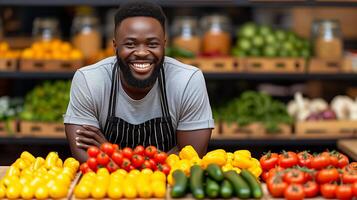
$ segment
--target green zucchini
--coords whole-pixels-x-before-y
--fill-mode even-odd
[[[190,187],[193,197],[197,199],[203,199],[205,196],[204,188],[203,186],[204,176],[204,172],[202,168],[198,165],[193,165],[190,169]]]
[[[243,178],[248,184],[251,190],[252,194],[253,197],[257,199],[258,199],[262,198],[263,194],[262,188],[260,183],[257,180],[253,174],[249,171],[245,169],[242,169],[240,174]]]
[[[211,198],[215,198],[219,195],[220,191],[220,187],[218,183],[209,177],[207,177],[206,180],[206,184],[205,191],[208,197]]]
[[[233,187],[235,194],[238,198],[245,199],[249,198],[251,197],[251,193],[250,188],[246,181],[238,174],[235,171],[231,170],[224,173],[225,178],[229,180]]]
[[[173,172],[172,177],[173,175],[174,184],[171,190],[171,197],[175,198],[179,198],[184,196],[186,195],[186,191],[187,187],[188,179],[185,174],[182,170],[177,170]]]
[[[231,198],[233,193],[233,189],[231,183],[227,180],[223,180],[222,184],[221,182],[220,192],[220,196],[223,198]]]
[[[213,164],[209,164],[206,169],[207,172],[209,177],[210,177],[214,180],[218,182],[219,182],[223,181],[224,177],[223,173],[220,167],[216,164],[211,163]]]

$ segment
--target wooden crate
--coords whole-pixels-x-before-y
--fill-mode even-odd
[[[301,73],[305,72],[306,62],[304,58],[260,58],[256,57],[258,58],[246,58],[244,61],[244,65],[245,65],[244,69],[246,72],[261,73]]]
[[[181,62],[200,68],[202,71],[207,72],[226,73],[224,72],[238,72],[242,70],[243,66],[243,60],[239,58],[229,57],[206,58],[202,57],[197,57],[199,58],[185,59],[179,59]]]
[[[357,132],[357,121],[342,120],[336,121],[338,120],[334,120],[330,121],[309,121],[297,122],[295,125],[295,131],[296,135],[300,137],[313,138],[337,138],[352,137],[356,136]]]
[[[65,138],[65,131],[64,124],[62,123],[39,122],[22,121],[20,121],[19,131],[21,136],[29,137],[27,136],[36,137],[46,137],[61,138]]]
[[[281,132],[273,133],[268,133],[265,128],[261,123],[253,123],[249,125],[242,127],[240,127],[237,123],[233,123],[229,124],[225,122],[223,122],[221,126],[222,126],[222,131],[221,135],[228,136],[234,136],[240,138],[249,138],[270,137],[278,137],[282,136],[291,135],[292,134],[292,130],[290,126],[288,125],[283,124],[279,125],[280,131]]]
[[[0,58],[0,71],[15,71],[17,70],[17,66],[18,62],[17,59],[13,58],[9,59],[4,58]]]
[[[5,122],[6,121],[1,121],[0,124],[0,136],[4,137],[7,136],[15,134],[18,130],[17,129],[17,123],[14,119],[13,121]],[[9,124],[6,124],[7,123]]]
[[[343,59],[338,60],[334,60],[322,59],[314,58],[310,60],[307,71],[310,73],[333,73],[342,72],[343,70]]]
[[[77,69],[83,66],[83,61],[81,60],[71,60],[67,61],[59,60],[45,60],[25,59],[21,59],[20,62],[20,68],[19,66],[20,71],[33,72],[73,72]]]

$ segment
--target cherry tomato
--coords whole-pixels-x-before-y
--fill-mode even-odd
[[[95,146],[91,146],[87,149],[87,153],[89,157],[93,157],[93,158],[97,157],[97,156],[100,152],[99,148]]]
[[[284,174],[283,179],[283,180],[289,184],[294,183],[299,184],[303,184],[305,181],[305,177],[304,172],[301,171],[297,169],[292,169],[290,170]]]
[[[352,189],[351,185],[339,185],[338,187],[337,185],[336,192],[336,197],[339,199],[352,199],[353,196]]]
[[[336,194],[337,185],[335,184],[329,183],[324,184],[320,185],[320,191],[323,197],[328,198],[335,198]]]
[[[110,158],[109,157],[106,153],[102,152],[99,154],[98,153],[97,160],[97,164],[104,166],[106,166],[109,162]]]
[[[319,171],[318,171],[316,176],[317,182],[321,184],[328,183],[335,181],[337,181],[339,178],[339,173],[337,169],[335,168],[325,168],[327,169],[323,169]]]
[[[83,162],[80,166],[80,171],[84,174],[88,171],[89,167],[86,161],[84,164]]]
[[[319,191],[319,185],[314,181],[310,181],[306,182],[303,186],[304,193],[306,198],[316,197],[318,195]]]
[[[277,165],[278,165],[279,155],[276,153],[271,153],[270,151],[264,155],[260,158],[260,163],[263,170],[267,171],[273,168]]]
[[[344,173],[343,171],[342,178],[342,182],[345,184],[349,183],[352,184],[356,182],[357,182],[357,172],[355,171],[345,171]]]
[[[154,146],[149,146],[145,148],[145,155],[149,157],[149,158],[153,158],[154,156],[157,152],[157,148]]]
[[[330,165],[330,157],[325,154],[320,154],[316,156],[312,159],[311,164],[311,168],[319,170],[320,169],[322,169]]]
[[[156,164],[155,160],[152,159],[152,157],[150,160],[149,158],[150,165],[151,163],[151,168],[153,171],[157,170],[157,162]]]
[[[125,147],[122,151],[123,156],[129,159],[131,159],[133,155],[133,150],[129,147]]]
[[[114,151],[118,151],[120,148],[118,144],[112,144]]]
[[[302,167],[312,168],[311,167],[311,162],[313,158],[313,156],[309,153],[307,151],[303,151],[303,152],[298,153],[298,165]]]
[[[141,145],[137,146],[136,146],[134,150],[134,154],[136,154],[144,156],[145,154],[145,148]]]
[[[112,155],[111,157],[114,162],[118,165],[120,166],[122,164],[124,156],[122,155],[123,154],[117,151],[115,151]]]
[[[338,158],[338,164],[340,168],[342,168],[348,165],[349,164],[349,160],[347,156],[341,153],[339,153]]]
[[[337,168],[339,167],[338,158],[338,156],[336,154],[332,153],[330,153],[330,158],[329,156],[330,160],[330,165],[331,165]]]
[[[160,170],[158,171],[162,171],[165,175],[168,175],[170,173],[171,167],[167,164],[159,164],[158,169]]]
[[[284,151],[283,152],[283,153],[279,155],[279,166],[283,167],[284,168],[289,168],[294,166],[298,164],[298,158],[296,153],[289,151],[288,152]]]
[[[268,190],[273,197],[283,197],[285,191],[288,186],[288,184],[282,180],[282,178],[278,176],[276,176],[267,180],[267,186]]]
[[[145,160],[145,158],[141,155],[134,154],[131,160],[132,161],[132,165],[136,168],[140,168],[143,164]]]
[[[279,166],[274,168],[273,168],[269,170],[268,176],[268,180],[269,179],[276,176],[278,174],[282,175],[284,170],[285,169]]]
[[[167,156],[168,155],[164,152],[160,152],[162,151],[159,152],[154,155],[154,159],[156,163],[159,163],[164,164],[166,160]]]
[[[145,160],[142,166],[142,169],[147,169],[145,168],[149,169],[153,169],[151,167],[151,164],[149,160]]]
[[[115,162],[111,161],[106,165],[106,167],[110,173],[115,172],[119,167]]]
[[[304,190],[302,185],[298,184],[290,184],[286,189],[284,193],[284,196],[286,200],[300,200],[304,199]]]
[[[121,165],[121,168],[129,172],[130,170],[131,172],[131,165],[132,167],[131,162],[128,158],[123,158],[123,161]]]
[[[357,182],[356,182],[352,184],[352,191],[354,196],[357,196]]]
[[[94,171],[97,171],[97,164],[98,166],[97,159],[96,158],[90,157],[89,159],[88,157],[87,163],[89,168]]]
[[[108,142],[101,144],[100,149],[109,156],[111,156],[114,151],[114,148],[112,144]]]

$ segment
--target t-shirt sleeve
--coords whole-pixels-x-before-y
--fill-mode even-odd
[[[74,76],[72,80],[70,94],[70,99],[67,110],[66,114],[64,116],[64,123],[82,125],[91,125],[99,128],[99,121],[98,121],[95,103],[94,103],[92,94],[89,88],[83,72],[77,71]]]
[[[185,131],[203,129],[210,128],[214,128],[214,121],[212,117],[212,113],[208,96],[205,81],[202,72],[198,69],[192,76],[188,82],[182,96],[181,106],[179,120],[177,130],[181,130]]]

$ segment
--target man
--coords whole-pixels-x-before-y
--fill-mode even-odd
[[[64,120],[66,133],[73,156],[82,162],[86,160],[86,149],[91,145],[97,146],[105,142],[117,143],[121,147],[129,146],[133,148],[138,145],[148,146],[153,145],[164,151],[171,153],[176,153],[186,145],[192,145],[201,157],[205,154],[214,124],[204,79],[202,72],[197,68],[181,63],[175,59],[164,56],[166,18],[162,10],[158,5],[148,2],[130,2],[121,6],[115,17],[115,36],[113,40],[113,45],[116,53],[116,57],[110,57],[90,66],[79,69],[75,74],[72,82],[70,100]]]

